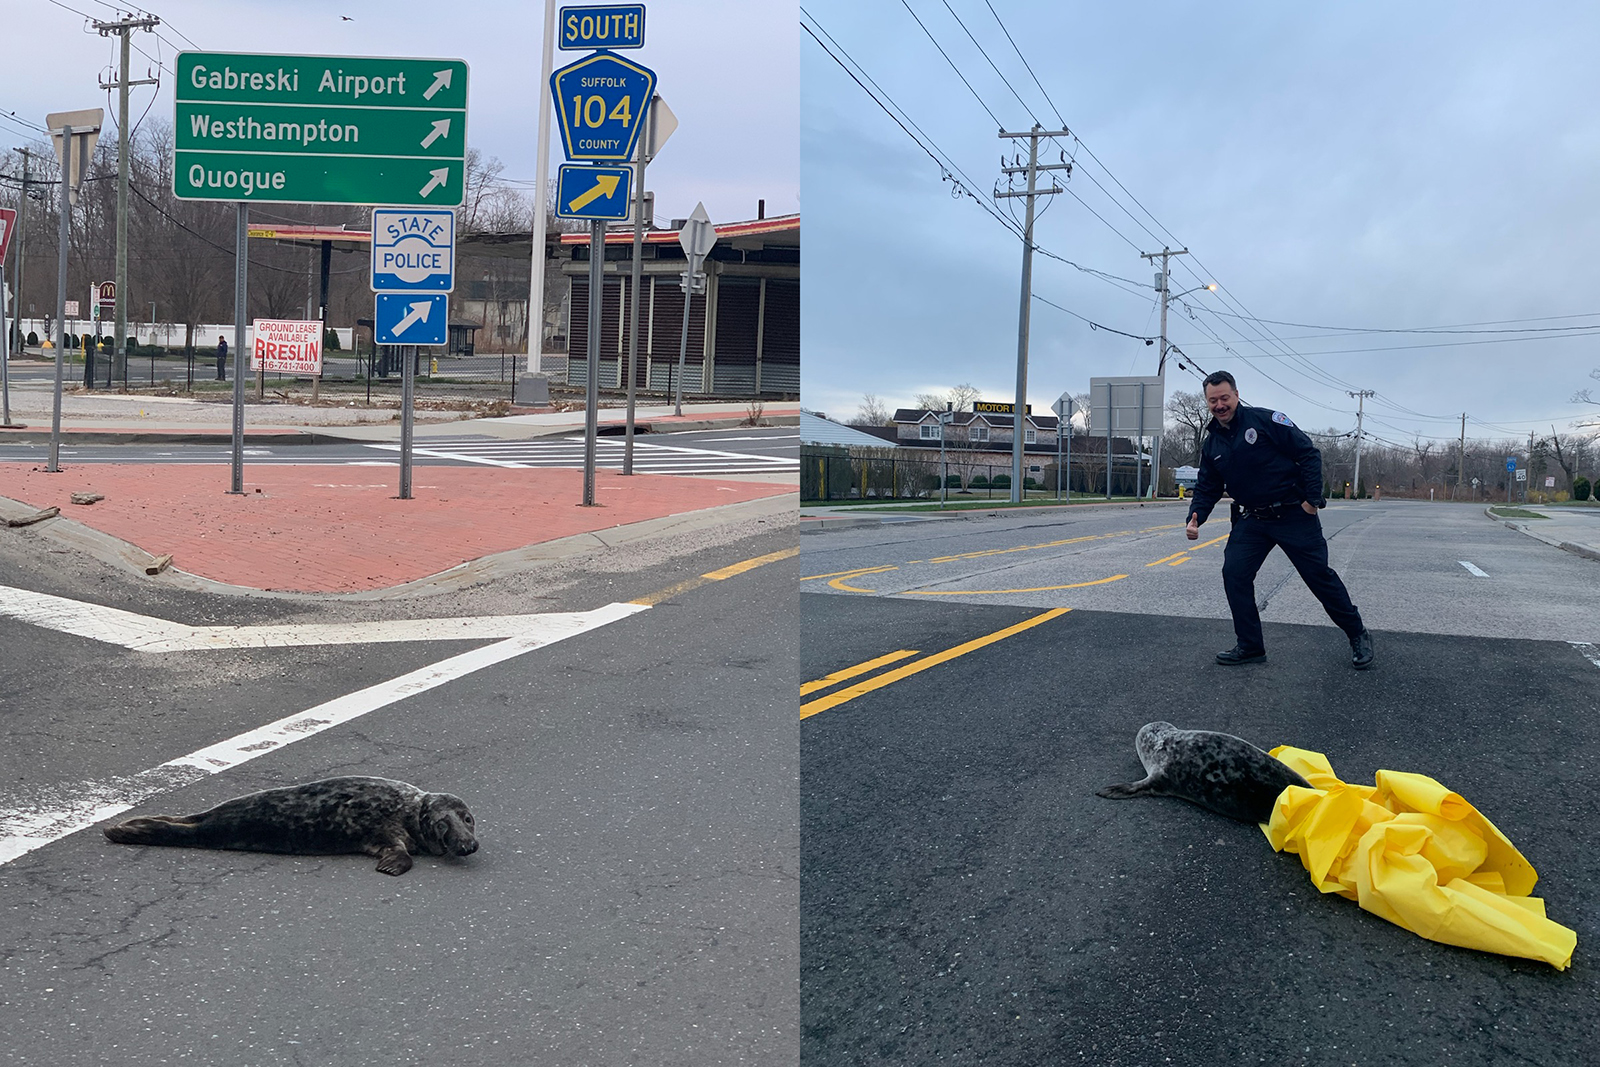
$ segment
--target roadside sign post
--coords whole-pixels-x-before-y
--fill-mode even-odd
[[[0,408],[3,412],[3,420],[0,424],[8,428],[13,426],[9,410],[9,363],[11,352],[9,323],[16,318],[7,314],[5,276],[5,262],[11,237],[16,227],[18,212],[12,209],[0,208],[0,337],[4,338],[0,353]],[[21,297],[19,286],[18,299],[19,306]]]
[[[65,321],[71,205],[76,202],[78,185],[87,166],[86,162],[93,150],[103,118],[103,109],[86,109],[77,111],[47,115],[46,120],[61,163],[61,187],[59,213],[57,335],[51,435],[46,472],[59,473],[60,430],[65,351]]]
[[[716,243],[716,233],[702,202],[698,202],[694,211],[680,233],[680,242],[688,258],[688,269],[681,277],[680,287],[685,294],[682,333],[675,394],[675,415],[682,415],[682,386],[685,369],[692,296],[695,291],[705,292],[705,275],[702,269],[704,260]]]
[[[651,69],[601,49],[554,72],[549,79],[566,159],[594,164],[614,163],[625,167],[633,156],[654,92],[657,77]],[[621,182],[607,180],[611,193],[601,193],[600,174],[593,174],[593,187],[567,195],[558,187],[558,215],[564,206],[574,217],[590,219],[589,319],[587,345],[586,419],[583,505],[593,507],[597,440],[598,387],[605,225],[598,203],[611,198]],[[608,7],[562,8],[562,49],[592,48],[602,44],[612,47],[643,47],[644,5],[620,5]],[[629,367],[630,421],[632,379]],[[625,209],[628,199],[626,194],[619,199]],[[644,196],[642,178],[637,195]],[[590,213],[575,213],[592,206]]]
[[[415,374],[419,345],[440,346],[447,344],[449,295],[454,282],[455,216],[451,209],[381,207],[373,208],[371,286],[374,293],[374,344],[398,346],[403,358],[401,446],[399,499],[412,499],[413,407]]]
[[[1057,442],[1058,448],[1057,499],[1063,499],[1062,488],[1063,475],[1062,468],[1062,446],[1064,437],[1066,446],[1065,459],[1068,470],[1065,501],[1070,504],[1071,420],[1075,403],[1069,394],[1063,393],[1052,407],[1058,418]]]
[[[232,493],[242,493],[248,214],[249,202],[336,204],[416,204],[448,209],[464,202],[468,65],[456,59],[309,56],[247,53],[180,52],[176,58],[173,191],[176,199],[235,202],[236,232]],[[410,418],[409,397],[403,419]]]

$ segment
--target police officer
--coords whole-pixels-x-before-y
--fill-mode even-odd
[[[1233,375],[1220,370],[1205,377],[1204,392],[1210,414],[1185,536],[1193,541],[1225,489],[1232,498],[1230,535],[1224,553],[1223,580],[1237,639],[1236,647],[1216,655],[1218,664],[1237,665],[1266,659],[1261,623],[1254,593],[1254,579],[1273,546],[1280,547],[1332,620],[1349,638],[1354,668],[1367,669],[1373,661],[1372,639],[1338,574],[1329,566],[1327,544],[1316,512],[1323,506],[1320,451],[1284,413],[1240,405]]]
[[[224,336],[219,335],[217,350],[216,378],[220,381],[226,380],[226,361],[228,349],[227,341]]]

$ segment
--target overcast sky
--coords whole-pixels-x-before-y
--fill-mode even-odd
[[[1394,443],[1422,434],[1455,439],[1465,412],[1469,438],[1547,433],[1600,410],[1568,402],[1600,364],[1600,59],[1600,8],[1590,3],[1064,3],[1034,0],[802,0],[802,20],[917,136],[906,133],[809,34],[801,33],[801,157],[807,200],[802,390],[807,407],[846,419],[870,392],[894,407],[968,381],[992,401],[1015,396],[1022,239],[990,212],[1022,218],[1023,200],[993,200],[1002,162],[1026,150],[997,132],[1068,127],[1041,155],[1041,162],[1075,161],[1066,193],[1037,201],[1028,400],[1043,413],[1063,391],[1086,392],[1091,377],[1155,374],[1158,349],[1083,321],[1146,338],[1160,331],[1153,268],[1139,253],[1188,247],[1173,263],[1173,294],[1217,282],[1172,304],[1168,336],[1204,370],[1232,370],[1245,402],[1280,409],[1307,428],[1354,428],[1357,390],[1368,390],[1366,429]],[[1199,390],[1197,375],[1168,364],[1167,390]],[[1539,333],[1350,332],[1429,329],[1543,330]],[[930,151],[961,172],[945,181]]]
[[[469,65],[468,144],[505,162],[505,178],[536,178],[537,120],[544,4],[536,0],[468,0],[456,4],[409,0],[151,0],[149,11],[164,20],[156,34],[135,33],[132,70],[135,81],[162,61],[161,87],[133,90],[131,118],[172,122],[172,61],[177,50],[462,59]],[[798,34],[795,6],[782,0],[649,0],[644,47],[624,54],[657,72],[657,90],[681,123],[647,174],[660,222],[687,216],[702,199],[714,223],[754,219],[761,198],[769,215],[798,213]],[[0,111],[41,126],[47,113],[104,106],[109,117],[105,137],[114,137],[115,96],[98,88],[116,63],[116,39],[84,31],[86,15],[112,20],[121,8],[100,0],[0,0],[0,20],[7,44],[0,70]],[[43,135],[0,116],[0,147],[11,149]],[[555,52],[557,68],[587,53]],[[558,144],[552,143],[551,168],[564,161]],[[18,157],[8,152],[8,173]]]

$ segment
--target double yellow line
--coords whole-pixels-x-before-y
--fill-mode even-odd
[[[1057,608],[992,633],[916,660],[828,695],[800,704],[800,718],[804,719],[848,702],[856,698],[1054,619],[1068,612],[1071,608]],[[900,650],[833,673],[823,678],[802,684],[801,697],[822,690],[918,654],[916,650]]]

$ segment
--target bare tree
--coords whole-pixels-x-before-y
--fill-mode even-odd
[[[1172,422],[1169,429],[1169,439],[1163,459],[1180,465],[1198,463],[1203,432],[1210,419],[1209,409],[1202,394],[1175,390],[1166,406],[1166,415]]]
[[[891,424],[891,416],[882,400],[873,394],[869,393],[863,395],[863,400],[857,415],[847,421],[847,425],[883,427]]]
[[[1552,425],[1552,435],[1548,440],[1550,449],[1553,453],[1566,478],[1568,493],[1572,490],[1574,478],[1579,475],[1591,460],[1591,453],[1594,443],[1591,439],[1585,436],[1571,434],[1563,435],[1558,433]]]

